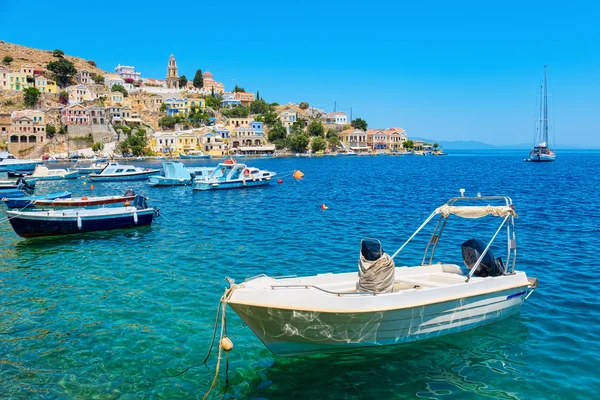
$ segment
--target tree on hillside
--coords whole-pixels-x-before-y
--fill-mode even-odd
[[[87,60],[86,62],[91,66],[93,67],[97,67],[97,65],[95,61],[91,60]]]
[[[203,79],[203,75],[201,69],[198,69],[195,74],[194,78],[193,79],[193,86],[196,88],[203,88],[204,84]]]
[[[364,131],[366,131],[368,126],[367,122],[359,117],[351,122],[351,126],[356,129],[360,129]]]
[[[308,133],[312,136],[323,136],[325,132],[323,124],[319,121],[315,120],[310,123],[308,127]]]
[[[217,110],[221,108],[222,101],[222,97],[220,94],[212,92],[214,93],[212,94],[204,97],[206,104],[206,106],[215,110]]]
[[[314,136],[311,142],[311,149],[313,153],[315,153],[320,151],[324,151],[326,148],[326,142],[324,138],[320,136],[316,136],[315,138]]]
[[[270,109],[270,110],[263,114],[264,119],[264,123],[268,126],[272,126],[278,122],[279,120],[279,115],[272,109]]]
[[[8,55],[7,55],[3,57],[3,63],[6,65],[10,65],[11,62],[14,61],[14,58]]]
[[[238,105],[232,107],[228,109],[222,110],[222,112],[221,112],[225,117],[230,118],[247,118],[250,113],[250,108],[242,105]]]
[[[260,99],[260,94],[258,90],[257,91],[256,96],[256,100],[260,100],[261,98]]]
[[[102,75],[96,75],[92,76],[93,81],[97,84],[104,84],[105,80],[104,76]]]
[[[92,145],[92,151],[95,152],[102,151],[104,148],[104,144],[101,142],[97,142]]]
[[[35,83],[35,79],[31,76],[27,76],[26,79],[27,83],[33,84]]]
[[[245,89],[241,87],[239,87],[236,85],[233,91],[234,93],[241,92],[245,92]]]
[[[58,95],[59,96],[58,101],[60,103],[64,105],[67,105],[69,100],[69,94],[68,92],[63,90],[64,91],[60,91]]]
[[[56,128],[55,126],[50,124],[46,124],[46,133],[49,138],[52,138],[56,133]]]
[[[128,96],[128,93],[124,86],[117,84],[116,84],[111,87],[111,92],[118,92],[116,91],[123,93],[123,96],[126,97]]]
[[[160,118],[158,122],[159,126],[166,128],[171,128],[175,126],[176,122],[175,118],[170,116],[167,116]]]
[[[302,153],[306,151],[309,143],[309,137],[305,134],[301,133],[303,134],[298,134],[290,136],[288,139],[288,143],[291,150],[298,153]]]
[[[24,104],[29,107],[34,107],[37,103],[41,94],[41,93],[37,88],[33,87],[29,87],[24,90]]]
[[[54,78],[57,83],[59,87],[64,87],[68,86],[71,79],[77,72],[77,71],[72,62],[62,58],[59,59],[59,60],[48,63],[46,68],[54,74]]]
[[[263,100],[257,99],[250,104],[250,112],[253,114],[264,114],[268,112],[272,108]]]
[[[185,88],[187,85],[188,80],[187,79],[185,75],[183,75],[179,77],[179,87],[181,88]]]
[[[52,54],[53,56],[58,58],[62,58],[64,57],[64,53],[63,51],[59,49],[55,49]]]
[[[302,102],[299,104],[299,108],[303,110],[304,110],[308,109],[309,105],[310,104],[306,102]]]
[[[326,136],[328,139],[334,137],[334,138],[338,138],[338,134],[336,130],[331,128],[329,128],[327,132]]]
[[[305,124],[303,120],[298,120],[292,124],[290,131],[291,134],[300,134],[305,132],[304,127],[305,129]]]
[[[285,139],[286,135],[287,134],[286,129],[281,123],[282,122],[278,122],[269,130],[268,135],[268,137],[269,141],[273,143],[276,141],[280,140]]]
[[[340,142],[337,136],[328,136],[327,139],[327,144],[329,148],[333,150],[337,148],[340,144]]]

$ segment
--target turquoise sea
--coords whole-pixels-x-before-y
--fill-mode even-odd
[[[64,183],[39,183],[37,193],[71,189],[74,195],[113,194],[132,187],[163,213],[151,227],[57,238],[24,240],[15,235],[6,220],[0,224],[0,399],[201,399],[212,382],[216,358],[202,366],[210,342],[216,307],[229,275],[238,281],[261,273],[280,275],[356,271],[360,238],[379,237],[387,252],[394,252],[434,209],[464,189],[471,195],[505,194],[514,198],[517,214],[518,268],[539,279],[540,287],[525,303],[520,315],[472,331],[406,345],[349,353],[282,359],[274,357],[232,311],[228,310],[228,334],[236,347],[231,353],[228,386],[223,369],[211,398],[256,399],[400,399],[417,397],[431,399],[585,399],[600,398],[600,270],[597,263],[600,246],[600,152],[559,152],[555,164],[522,163],[527,151],[462,152],[445,157],[355,157],[264,159],[246,160],[252,165],[281,173],[300,168],[306,175],[300,182],[286,177],[283,184],[245,190],[194,192],[189,188],[147,188],[144,183],[95,183],[93,193],[83,180]],[[475,236],[488,241],[496,221],[488,219],[445,231],[449,244],[437,253],[446,261],[461,264],[460,243]],[[424,240],[399,256],[399,264],[414,265],[420,263]],[[494,253],[505,257],[500,241]],[[158,162],[139,162],[145,166],[157,166]],[[201,363],[180,375],[186,367]]]

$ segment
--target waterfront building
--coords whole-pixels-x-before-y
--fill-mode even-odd
[[[176,154],[182,153],[186,153],[190,151],[200,150],[200,139],[199,134],[190,131],[186,131],[177,135],[175,143],[175,150]]]
[[[168,67],[166,79],[166,87],[170,89],[179,89],[179,80],[178,69],[177,65],[176,60],[173,54],[171,54],[168,63]]]
[[[118,65],[115,69],[115,74],[119,75],[122,79],[132,79],[136,82],[141,80],[141,73],[136,71],[134,66],[123,66],[119,64]]]
[[[297,112],[291,108],[280,113],[279,116],[281,122],[284,127],[288,128],[288,132],[289,134],[289,129],[297,120]]]
[[[158,152],[165,154],[169,154],[174,155],[176,150],[175,145],[175,140],[177,136],[177,132],[155,132],[151,139],[151,146],[153,151]]]
[[[76,81],[80,84],[87,85],[93,83],[92,78],[91,80],[90,72],[82,69],[83,70],[78,70],[75,76]]]
[[[417,150],[423,150],[424,148],[424,141],[420,140],[415,140],[413,141],[414,149]]]
[[[399,151],[403,149],[403,144],[407,139],[406,131],[402,128],[391,128],[386,131],[389,136],[389,149],[396,151]]]
[[[250,92],[235,92],[235,99],[239,101],[241,105],[248,106],[254,101],[254,94]]]
[[[8,90],[10,89],[9,78],[9,71],[6,67],[2,66],[0,66],[0,90]]]
[[[262,133],[258,133],[250,126],[241,126],[232,130],[231,140],[232,148],[236,149],[240,147],[260,147],[264,145],[265,139]]]
[[[203,73],[203,89],[204,89],[206,93],[212,93],[213,91],[216,93],[223,94],[224,92],[224,87],[223,83],[214,80],[212,73],[207,71]]]
[[[337,125],[344,125],[348,123],[346,113],[342,112],[334,112],[326,114],[325,118],[325,122],[326,124]]]
[[[80,104],[74,104],[66,107],[61,110],[61,120],[63,125],[89,125],[89,113],[88,108]]]
[[[9,152],[17,153],[31,149],[39,143],[43,143],[46,137],[46,128],[45,113],[40,110],[25,110],[21,111],[14,111],[11,115],[11,128],[9,134],[10,137],[8,145]]]
[[[217,129],[216,134],[218,134],[224,141],[228,142],[231,136],[231,133],[229,129],[225,128],[220,128],[222,129]]]
[[[42,93],[56,94],[58,89],[56,83],[52,80],[42,75],[39,75],[35,77],[35,87]]]
[[[235,93],[227,92],[226,92],[222,94],[222,99],[221,103],[222,107],[229,107],[239,105],[241,104],[241,101],[237,98]]]
[[[255,134],[259,135],[263,135],[263,122],[257,121],[253,121],[250,123],[250,127],[253,129],[254,129]]]
[[[200,138],[202,151],[207,154],[218,157],[222,156],[227,149],[227,145],[224,139],[219,135],[215,132],[208,132],[210,133],[203,134]]]
[[[109,120],[113,125],[120,124],[122,121],[122,106],[118,104],[114,104],[110,106],[105,108],[105,115],[108,121]]]
[[[368,151],[369,149],[367,142],[367,133],[359,129],[351,128],[343,131],[338,135],[338,137],[344,148],[353,150],[354,151]]]
[[[388,150],[388,144],[389,134],[383,130],[373,129],[367,131],[366,136],[367,134],[367,146],[373,150]]]

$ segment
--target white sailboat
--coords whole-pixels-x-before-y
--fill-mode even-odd
[[[539,123],[536,129],[533,148],[530,152],[529,157],[526,161],[535,162],[551,162],[555,160],[556,156],[555,152],[550,147],[549,136],[548,132],[549,128],[547,94],[547,75],[546,70],[547,66],[544,66],[544,76],[543,83],[540,89],[540,114]]]

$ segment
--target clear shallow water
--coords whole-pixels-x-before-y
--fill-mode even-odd
[[[284,173],[299,168],[307,175],[299,182],[284,177],[285,184],[256,189],[192,193],[191,188],[148,188],[142,183],[94,183],[97,195],[123,192],[128,186],[146,194],[168,219],[158,218],[152,227],[58,238],[27,240],[17,237],[6,221],[0,225],[0,398],[201,398],[212,382],[215,359],[176,378],[165,378],[203,360],[211,338],[215,309],[228,275],[238,281],[260,273],[279,275],[355,271],[361,237],[380,237],[387,252],[394,252],[431,211],[464,188],[471,193],[512,195],[517,211],[518,268],[540,279],[540,288],[526,302],[519,316],[468,332],[413,344],[352,353],[285,359],[274,358],[232,311],[228,312],[228,333],[236,347],[230,355],[230,384],[226,391],[223,373],[212,397],[285,399],[318,398],[512,398],[595,398],[600,387],[600,306],[597,255],[600,243],[600,152],[564,152],[553,164],[522,163],[522,152],[464,152],[445,157],[376,157],[251,160],[250,164]],[[480,226],[483,231],[467,232],[460,225],[444,233],[447,245],[439,248],[438,258],[460,263],[460,243],[474,236],[489,239],[492,225]],[[37,193],[71,189],[75,195],[91,193],[81,180],[67,183],[39,183]],[[401,256],[399,264],[417,264],[423,239]],[[327,204],[330,210],[320,211],[321,203]],[[496,255],[505,256],[498,245]]]

